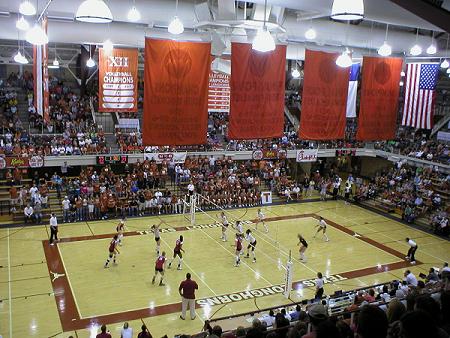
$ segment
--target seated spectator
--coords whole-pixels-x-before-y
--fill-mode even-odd
[[[361,311],[358,313],[357,322],[357,326],[356,331],[359,338],[385,338],[387,334],[388,326],[388,321],[385,312],[377,306],[367,305],[362,307]]]
[[[101,333],[97,334],[96,337],[97,338],[112,338],[111,333],[110,335],[109,331],[107,332],[106,324],[105,326],[104,323],[101,327]]]
[[[314,304],[309,307],[308,311],[307,311],[310,322],[312,326],[312,331],[309,333],[302,336],[302,338],[315,338],[317,337],[316,333],[318,325],[321,323],[327,320],[328,319],[328,315],[325,308],[322,304]]]
[[[34,214],[34,210],[32,206],[29,203],[24,209],[25,223],[29,222],[28,221],[32,222],[34,217],[33,214]]]

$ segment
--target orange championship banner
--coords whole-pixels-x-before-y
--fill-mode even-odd
[[[251,44],[239,43],[232,43],[232,62],[230,119],[228,137],[232,139],[255,139],[260,138],[265,139],[283,136],[284,120],[285,73],[286,61],[286,46],[279,44],[273,52],[263,53],[253,50]]]
[[[99,112],[137,112],[138,76],[138,49],[124,49],[114,48],[110,54],[106,53],[103,48],[99,48]]]
[[[207,140],[208,98],[208,90],[210,67],[210,58],[211,44],[200,42],[184,42],[146,38],[145,46],[144,89],[143,141],[144,146],[163,145],[188,145],[205,144]]]
[[[349,81],[349,68],[342,68],[337,66],[335,61],[339,54],[316,51],[306,50],[305,57],[305,62],[302,98],[301,115],[299,133],[299,138],[306,140],[326,140],[343,139],[345,135],[346,117],[347,101]]]
[[[400,58],[364,57],[363,60],[362,81],[360,107],[357,130],[357,140],[365,140],[369,141],[376,140],[387,140],[395,138],[397,122],[399,91],[400,93],[400,80],[403,60]]]
[[[42,47],[42,77],[43,85],[42,83],[43,97],[43,102],[42,106],[43,110],[43,118],[47,123],[50,122],[50,108],[49,99],[50,95],[49,90],[49,82],[48,63],[49,59],[48,48],[48,43]],[[46,16],[42,21],[42,26],[43,30],[47,33],[48,29],[48,20]]]

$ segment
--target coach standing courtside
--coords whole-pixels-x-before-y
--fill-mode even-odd
[[[52,213],[50,219],[50,229],[51,233],[50,238],[50,245],[54,245],[54,243],[53,242],[58,240],[57,234],[58,232],[58,227],[57,218],[54,213]]]
[[[195,311],[195,290],[198,290],[198,286],[196,282],[191,279],[191,273],[186,273],[186,279],[180,283],[179,290],[180,295],[182,298],[182,313],[179,317],[184,321],[186,317],[186,311],[189,304],[191,320],[194,320],[196,316]]]

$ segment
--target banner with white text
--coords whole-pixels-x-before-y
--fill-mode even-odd
[[[111,53],[106,53],[104,49],[100,47],[99,54],[99,112],[137,112],[138,70],[138,49],[124,49],[114,48]]]

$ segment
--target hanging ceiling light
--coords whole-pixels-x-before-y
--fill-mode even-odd
[[[108,23],[113,21],[113,17],[111,12],[109,8],[104,1],[100,0],[84,0],[78,8],[75,17],[77,21],[93,23]]]
[[[111,54],[111,51],[112,53],[114,47],[113,44],[110,39],[108,39],[103,42],[103,48],[106,54]]]
[[[315,30],[311,27],[305,32],[305,38],[309,40],[312,40],[316,38],[316,34],[317,35]]]
[[[417,56],[421,54],[422,52],[422,47],[417,44],[415,44],[415,45],[411,47],[410,52],[411,55],[413,56]]]
[[[418,45],[418,39],[419,29],[417,29],[415,45],[412,46],[410,50],[410,54],[413,56],[417,56],[421,54],[422,53],[422,49],[420,45]]]
[[[433,55],[436,54],[437,50],[436,45],[434,43],[434,32],[432,32],[431,41],[431,42],[430,46],[426,49],[426,53],[429,55]]]
[[[382,46],[379,47],[378,51],[377,51],[379,55],[384,56],[388,56],[392,54],[392,50],[391,46],[387,43],[388,29],[388,25],[386,25],[386,29],[384,42]]]
[[[400,86],[403,86],[404,84],[403,80],[402,82],[401,80],[399,83]]]
[[[19,49],[16,55],[15,53],[14,60],[16,62],[22,64],[28,64],[28,62],[27,58],[23,55],[21,53]]]
[[[440,67],[444,69],[449,68],[450,65],[448,61],[446,60],[448,59],[444,59],[442,63],[441,62]]]
[[[404,71],[401,71],[401,77],[404,77],[406,75]]]
[[[91,52],[91,46],[89,46],[89,58],[86,63],[86,66],[89,68],[91,68],[95,66],[96,64],[94,60],[92,59]]]
[[[91,68],[95,66],[96,64],[94,60],[90,57],[87,61],[86,64],[87,67]]]
[[[350,53],[347,47],[346,49],[341,55],[340,54],[336,60],[336,65],[337,65],[342,68],[347,68],[351,66],[352,64],[352,60],[349,54]]]
[[[381,56],[388,56],[392,54],[392,49],[390,45],[385,41],[383,45],[381,46],[380,47],[377,52]]]
[[[297,68],[297,67],[293,69],[291,73],[292,77],[296,79],[300,77],[300,73],[298,69]]]
[[[268,0],[265,0],[264,13],[264,21],[262,29],[258,29],[257,33],[252,43],[252,49],[261,52],[269,52],[275,50],[276,47],[275,42],[272,36],[266,26],[267,1]]]
[[[128,13],[127,17],[129,21],[134,22],[136,22],[140,20],[141,19],[141,15],[140,13],[135,6],[133,6]]]
[[[177,35],[182,34],[184,31],[184,26],[182,22],[178,17],[177,15],[178,7],[178,0],[176,0],[175,16],[174,17],[170,23],[168,27],[168,32],[172,34]]]
[[[348,21],[355,20],[359,20],[364,18],[364,0],[334,0],[332,5],[331,18],[335,20]]]
[[[182,34],[184,31],[184,26],[181,20],[176,16],[175,16],[168,26],[168,32],[172,34],[177,35]]]
[[[16,22],[16,28],[20,30],[25,31],[29,29],[29,25],[28,23],[22,15]]]
[[[27,16],[31,16],[36,14],[36,9],[33,4],[29,1],[24,1],[20,4],[19,8],[19,12],[23,15]]]
[[[260,52],[269,52],[275,50],[276,47],[275,42],[272,36],[268,30],[267,31],[267,27],[262,29],[258,30],[257,34],[254,39],[252,43],[252,49],[253,49]]]
[[[450,74],[450,68],[447,68],[446,73],[449,74]]]
[[[34,24],[33,28],[29,29],[27,33],[26,34],[26,41],[34,45],[44,45],[48,43],[48,37],[42,28],[38,24]]]

